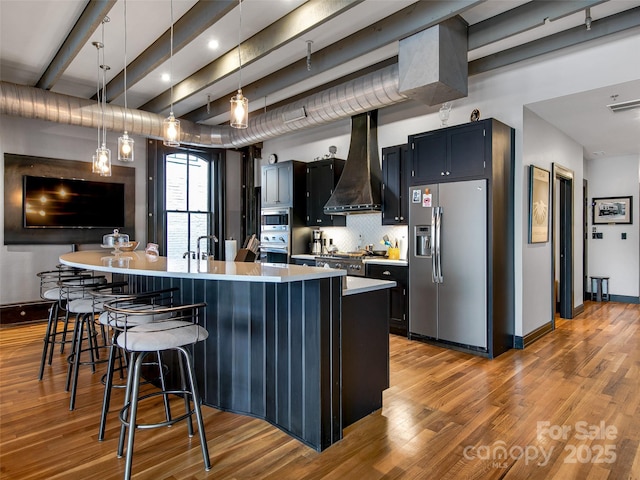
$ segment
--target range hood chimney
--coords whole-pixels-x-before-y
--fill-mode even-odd
[[[331,215],[343,215],[359,213],[381,212],[381,172],[377,141],[377,110],[352,116],[352,127],[349,151],[344,169],[333,193],[324,207],[324,213]]]

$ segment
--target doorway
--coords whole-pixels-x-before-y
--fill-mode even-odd
[[[558,304],[558,313],[561,318],[569,319],[573,318],[573,231],[573,181],[574,175],[573,171],[554,163],[553,171],[552,209],[554,217],[552,223],[552,243],[553,299],[552,303],[554,310]],[[558,282],[557,295],[555,290],[556,281]],[[555,310],[551,317],[555,319]]]

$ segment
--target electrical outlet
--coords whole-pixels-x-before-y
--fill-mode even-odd
[[[627,238],[627,236],[626,232],[623,232],[621,235],[621,239],[624,240],[628,239]]]
[[[597,234],[596,232],[596,238],[599,239],[603,239],[603,234],[602,232],[598,232]]]

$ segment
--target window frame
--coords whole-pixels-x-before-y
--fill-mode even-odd
[[[160,255],[167,256],[167,214],[165,193],[166,183],[166,156],[173,154],[180,153],[188,155],[194,155],[209,161],[209,212],[209,234],[215,235],[219,238],[224,238],[224,197],[225,193],[224,182],[219,180],[224,177],[224,150],[187,147],[165,147],[161,141],[148,140],[147,164],[148,177],[147,188],[147,242],[158,243]],[[211,245],[215,258],[221,258],[220,241]]]

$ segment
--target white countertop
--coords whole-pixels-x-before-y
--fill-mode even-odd
[[[180,278],[199,278],[216,280],[279,283],[318,279],[346,275],[344,270],[328,269],[317,267],[269,263],[228,262],[211,260],[175,259],[159,256],[154,257],[146,255],[144,251],[124,252],[118,256],[113,256],[110,249],[95,251],[82,251],[63,254],[59,258],[61,263],[71,266],[105,272]]]
[[[381,257],[364,257],[362,262],[366,263],[388,265],[408,266],[408,260],[391,260],[387,258]],[[319,255],[309,254],[295,254],[290,257],[294,259],[307,260],[314,260]]]

